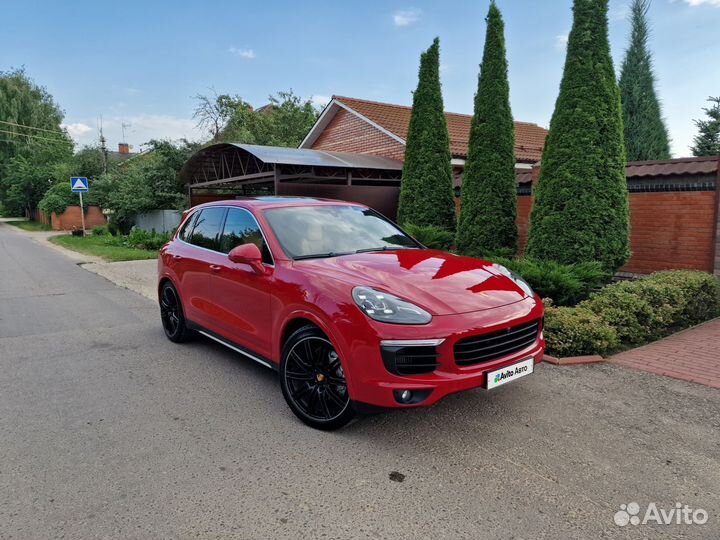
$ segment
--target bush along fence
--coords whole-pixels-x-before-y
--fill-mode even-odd
[[[550,305],[546,308],[545,331],[548,354],[563,357],[595,354],[604,356],[623,349],[644,344],[713,318],[720,316],[720,279],[707,273],[692,271],[666,271],[635,281],[619,282],[605,287],[574,307],[557,307]]]

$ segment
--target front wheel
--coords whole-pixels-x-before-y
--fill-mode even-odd
[[[333,345],[317,327],[308,325],[299,329],[291,335],[284,346],[280,368],[280,379],[282,391],[287,403],[295,415],[306,424],[314,428],[324,430],[334,430],[344,426],[353,419],[356,413],[350,398],[344,372],[338,355]]]

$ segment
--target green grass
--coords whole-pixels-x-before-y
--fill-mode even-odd
[[[50,238],[50,241],[68,249],[89,255],[97,256],[111,262],[135,260],[141,260],[156,259],[158,255],[158,251],[139,249],[125,246],[121,244],[122,239],[108,235],[104,236],[93,236],[77,237],[70,235],[65,235]]]
[[[52,230],[50,226],[39,222],[33,221],[18,220],[16,221],[7,221],[6,223],[27,231],[45,231]]]

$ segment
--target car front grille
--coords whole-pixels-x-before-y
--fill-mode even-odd
[[[455,363],[462,366],[478,364],[492,361],[525,349],[536,342],[540,328],[540,319],[485,334],[471,336],[460,340],[454,346]]]

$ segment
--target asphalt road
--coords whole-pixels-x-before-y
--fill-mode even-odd
[[[717,538],[720,532],[720,393],[710,388],[609,365],[562,367],[541,365],[533,376],[488,393],[480,390],[452,396],[430,409],[395,412],[366,418],[337,433],[311,431],[294,418],[284,403],[275,374],[207,340],[177,346],[164,338],[154,303],[85,270],[63,256],[0,223],[0,538],[385,538]],[[615,525],[613,517],[621,505],[633,502],[672,509],[676,501],[708,511],[706,525]]]

